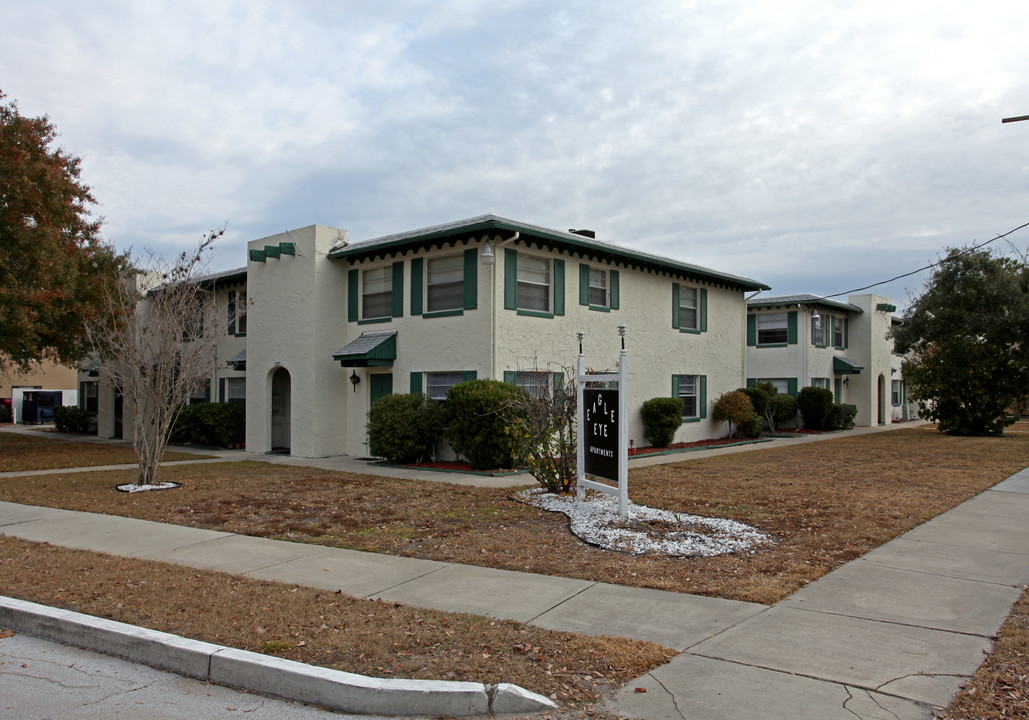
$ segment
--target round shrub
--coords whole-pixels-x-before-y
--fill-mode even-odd
[[[84,433],[88,431],[89,425],[89,417],[85,411],[75,406],[58,406],[54,408],[54,419],[55,429],[63,432]]]
[[[765,418],[755,412],[744,422],[737,425],[740,436],[747,438],[759,438],[763,435],[765,423]]]
[[[745,393],[750,399],[753,406],[754,412],[763,417],[766,416],[771,399],[772,399],[765,388],[757,386],[751,387],[739,388],[739,392]]]
[[[826,425],[826,429],[835,430],[839,430],[850,429],[854,427],[854,422],[857,412],[857,405],[849,404],[834,403],[827,418]]]
[[[726,421],[730,423],[730,438],[734,435],[735,427],[748,423],[754,413],[754,408],[750,398],[747,393],[737,390],[722,394],[716,401],[712,409],[712,419],[716,421]]]
[[[419,393],[411,394],[391,394],[380,397],[373,404],[368,415],[368,434],[369,450],[372,455],[383,458],[392,463],[413,463],[432,457],[436,446],[443,434],[444,412],[440,404]]]
[[[833,393],[825,388],[806,387],[800,390],[797,400],[799,410],[805,426],[810,429],[817,430],[824,430],[833,405]]]
[[[791,395],[787,394],[778,394],[769,399],[769,409],[772,419],[776,426],[794,421],[796,417],[798,409],[797,399]]]
[[[454,450],[468,460],[473,469],[490,469],[511,467],[515,465],[516,439],[506,432],[506,417],[510,418],[515,409],[514,398],[526,392],[517,386],[497,380],[482,379],[465,382],[451,387],[447,394],[446,412],[449,423],[448,437]]]
[[[683,404],[681,398],[653,398],[644,402],[641,408],[641,416],[643,421],[645,438],[652,446],[662,448],[670,445],[678,428],[682,423],[682,416]]]

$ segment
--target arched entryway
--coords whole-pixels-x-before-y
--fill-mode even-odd
[[[273,372],[271,383],[271,452],[289,454],[291,447],[291,379],[288,370],[280,367]]]
[[[877,407],[878,409],[878,424],[882,425],[886,424],[886,381],[883,375],[881,373],[878,377]]]

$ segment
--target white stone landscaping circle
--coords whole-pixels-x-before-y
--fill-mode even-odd
[[[180,483],[168,482],[159,482],[159,483],[140,485],[133,483],[124,484],[116,486],[117,491],[131,493],[158,490],[172,489],[181,487]]]
[[[574,495],[558,495],[539,488],[521,491],[515,495],[518,500],[547,511],[563,513],[569,517],[571,531],[583,541],[604,549],[642,555],[659,555],[677,557],[711,557],[733,553],[752,553],[776,543],[772,537],[749,525],[726,519],[705,517],[651,508],[630,502],[627,519],[618,517],[618,499],[602,493],[589,493],[586,500],[579,502]]]

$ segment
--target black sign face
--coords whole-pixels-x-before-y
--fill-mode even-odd
[[[608,389],[583,389],[584,428],[585,458],[585,473],[617,482],[619,477],[618,426],[618,390]]]

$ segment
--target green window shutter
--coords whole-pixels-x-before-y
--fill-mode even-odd
[[[843,349],[847,349],[849,346],[849,318],[844,318],[843,321],[844,334],[844,338]]]
[[[708,328],[707,325],[707,306],[708,290],[705,288],[700,288],[700,332],[706,332]]]
[[[798,397],[798,378],[787,378],[788,388],[787,393],[794,397]]]
[[[563,387],[564,381],[564,372],[554,372],[552,376],[552,382],[555,392],[559,391]]]
[[[672,325],[675,330],[680,328],[679,314],[680,298],[680,287],[678,283],[673,283],[672,288]]]
[[[565,315],[565,261],[562,259],[554,259],[553,263],[554,267],[554,315]]]
[[[517,373],[514,371],[503,371],[503,382],[509,384],[515,385],[516,383]]]
[[[615,310],[619,309],[620,305],[620,284],[619,271],[612,269],[609,274],[610,309]]]
[[[404,264],[403,261],[395,261],[392,265],[392,317],[403,317],[403,290],[404,286],[403,279],[404,274],[403,269]]]
[[[757,332],[757,319],[756,315],[750,314],[747,317],[747,346],[756,346]]]
[[[219,382],[219,390],[218,392],[219,402],[225,403],[225,379],[220,377]]]
[[[517,250],[510,248],[505,248],[504,257],[505,270],[504,273],[505,282],[504,291],[504,305],[505,309],[517,310]]]
[[[812,315],[810,326],[810,344],[815,346],[816,342],[816,319]]]
[[[583,263],[579,263],[579,304],[587,307],[590,303],[589,281],[590,273],[590,265]]]
[[[422,315],[423,310],[423,292],[424,262],[423,258],[413,258],[411,261],[411,279],[410,312],[412,316]]]
[[[747,378],[746,381],[746,387],[750,388],[751,387],[755,387],[757,383],[757,379],[755,378]]]
[[[228,334],[235,334],[236,330],[236,316],[235,318],[236,294],[235,290],[228,293],[227,322],[227,330]]]
[[[478,252],[477,248],[469,248],[464,251],[464,310],[473,310],[477,308],[477,292]]]
[[[464,374],[464,382],[472,381],[477,379],[477,371],[473,370],[468,371],[464,371],[463,376]]]
[[[707,417],[707,380],[706,375],[698,375],[699,393],[699,415],[702,419]]]
[[[675,398],[679,397],[679,374],[672,374],[672,388],[671,397]]]
[[[423,393],[423,373],[419,372],[410,372],[410,394]]]
[[[788,327],[787,344],[797,344],[798,340],[798,311],[789,311],[787,315],[788,319]]]
[[[78,382],[78,407],[83,410],[85,410],[85,382]]]
[[[204,402],[209,403],[211,400],[211,382],[209,378],[205,381],[204,396]]]
[[[347,278],[348,308],[347,310],[349,322],[356,322],[359,318],[359,272],[356,268],[348,271]]]

